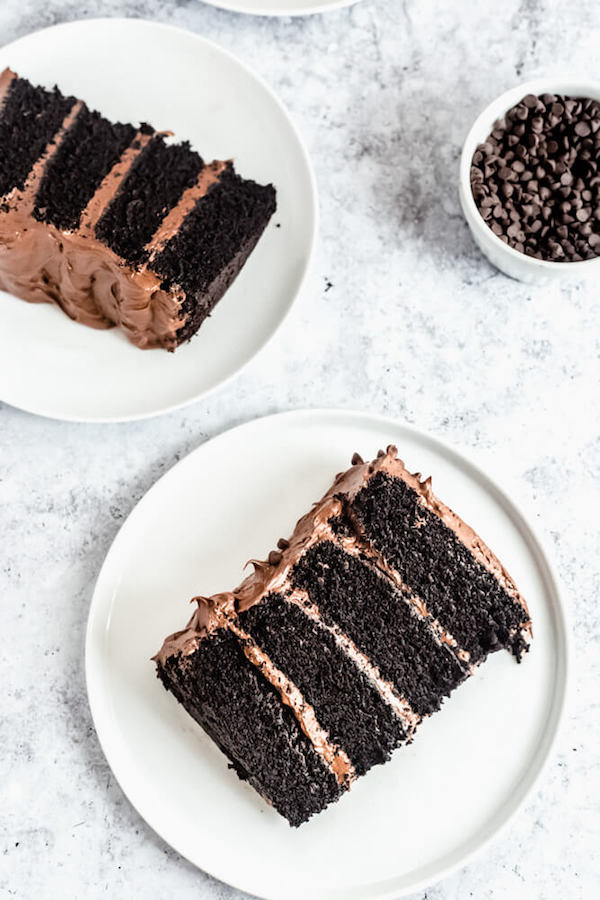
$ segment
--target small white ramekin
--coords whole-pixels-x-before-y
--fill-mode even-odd
[[[471,161],[477,146],[489,136],[496,120],[503,117],[507,111],[528,94],[540,95],[547,93],[589,98],[600,101],[600,84],[586,81],[551,80],[536,79],[518,86],[504,93],[489,105],[475,121],[465,140],[460,161],[459,192],[462,209],[476,243],[490,262],[508,276],[529,283],[545,283],[559,279],[580,280],[591,276],[600,277],[600,257],[574,262],[560,262],[540,260],[526,255],[509,246],[493,233],[479,212],[472,193],[470,181]]]

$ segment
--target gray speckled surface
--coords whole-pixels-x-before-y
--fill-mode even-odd
[[[4,42],[55,22],[99,14],[145,16],[185,26],[219,42],[258,70],[287,102],[309,145],[320,185],[322,225],[318,258],[300,303],[270,346],[228,388],[186,410],[144,423],[115,426],[81,426],[49,421],[0,405],[0,589],[2,603],[0,782],[2,789],[0,895],[27,898],[233,898],[241,895],[199,872],[164,845],[129,806],[106,765],[90,720],[83,674],[84,629],[93,586],[105,554],[124,517],[155,480],[182,455],[231,425],[273,411],[324,404],[370,410],[405,419],[467,449],[530,506],[552,545],[573,619],[576,654],[571,705],[559,746],[543,782],[506,833],[465,869],[417,897],[444,900],[474,898],[593,898],[599,890],[598,659],[599,603],[598,528],[590,513],[600,502],[599,377],[600,303],[595,286],[535,289],[512,282],[491,269],[474,246],[458,209],[456,171],[461,141],[479,108],[519,79],[559,68],[589,74],[597,70],[600,8],[595,0],[507,0],[502,4],[439,0],[367,0],[353,8],[311,18],[272,20],[235,16],[198,3],[157,0],[5,0],[0,6],[0,39]]]

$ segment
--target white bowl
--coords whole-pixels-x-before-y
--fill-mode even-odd
[[[569,262],[557,262],[536,259],[514,249],[503,242],[489,227],[478,210],[471,190],[470,177],[471,161],[477,146],[489,136],[496,120],[503,117],[507,111],[528,94],[540,95],[547,93],[590,98],[600,101],[600,84],[594,82],[536,79],[520,85],[506,92],[486,107],[474,123],[465,140],[461,157],[459,190],[461,205],[468,224],[477,244],[489,261],[508,276],[529,283],[544,283],[561,279],[577,280],[600,275],[600,257],[588,260]]]

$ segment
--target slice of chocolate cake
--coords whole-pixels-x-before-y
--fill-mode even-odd
[[[439,709],[443,701],[493,650],[508,649],[518,661],[529,646],[531,623],[527,607],[508,573],[476,533],[434,495],[430,482],[408,472],[392,447],[367,464],[355,454],[350,470],[337,476],[331,489],[297,525],[290,540],[282,540],[265,562],[253,561],[254,571],[235,591],[197,598],[197,609],[185,629],[168,637],[155,658],[160,680],[223,750],[240,776],[247,779],[292,825],[298,825],[346,792],[356,778],[387,759],[396,748],[411,740],[419,721]]]
[[[73,319],[96,328],[120,326],[131,341],[141,348],[162,347],[171,350],[192,337],[239,273],[277,207],[274,188],[241,178],[229,160],[206,163],[187,143],[173,145],[149,125],[114,124],[87,107],[85,102],[34,86],[7,68],[0,76],[0,288],[30,302],[53,302]]]

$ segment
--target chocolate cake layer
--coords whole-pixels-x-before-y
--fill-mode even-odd
[[[275,189],[242,179],[229,162],[215,161],[207,165],[189,145],[169,143],[149,125],[114,124],[73,98],[33,86],[7,69],[0,75],[0,288],[30,302],[53,302],[74,320],[98,329],[120,326],[130,340],[140,347],[163,347],[170,350],[192,337],[236,277],[263,232],[275,208]],[[224,179],[223,191],[215,200],[210,197]]]
[[[96,112],[92,112],[84,105],[57,152],[48,163],[36,197],[34,215],[38,220],[50,223],[61,229],[77,229],[81,216],[103,179],[117,162],[136,134],[132,125],[113,124]]]
[[[306,700],[311,704],[321,725],[327,730],[332,741],[345,749],[358,775],[364,774],[372,766],[386,761],[393,750],[405,740],[407,736],[400,720],[371,682],[336,642],[334,637],[309,618],[298,605],[277,594],[270,594],[262,601],[240,615],[240,623],[277,667],[286,673],[297,686]],[[353,719],[347,716],[348,705],[361,710],[360,718]]]
[[[419,502],[419,494],[402,480],[379,472],[369,481],[352,502],[352,509],[366,537],[385,557],[398,572],[405,584],[423,600],[427,608],[468,652],[472,662],[478,662],[490,652],[501,647],[509,647],[518,659],[528,646],[520,629],[524,611],[510,596],[494,576],[481,565],[442,520]]]
[[[15,188],[21,190],[35,163],[55,136],[65,118],[75,103],[75,97],[65,97],[56,89],[49,91],[32,86],[27,80],[13,76],[9,70],[5,70],[0,77],[0,196]]]
[[[170,288],[176,285],[184,289],[187,298],[181,310],[188,320],[179,333],[180,341],[188,338],[190,330],[196,331],[215,306],[214,297],[224,293],[239,273],[276,208],[275,190],[271,185],[263,186],[241,179],[229,166],[221,176],[185,219],[178,233],[155,258],[154,269],[164,277],[163,286]]]
[[[472,673],[490,651],[508,648],[518,659],[529,643],[532,628],[526,604],[506,570],[477,534],[434,495],[429,481],[406,471],[392,446],[370,463],[355,455],[351,469],[337,476],[330,490],[297,524],[290,540],[282,540],[265,561],[253,560],[254,570],[236,590],[196,599],[198,607],[186,629],[167,638],[156,658],[159,674],[179,660],[167,686],[181,698],[179,668],[187,665],[193,682],[196,667],[216,634],[229,633],[237,642],[243,657],[268,681],[282,705],[289,708],[301,730],[337,782],[339,793],[374,765],[387,759],[395,747],[411,739],[421,719],[437,710],[445,697]],[[236,726],[259,745],[263,739],[244,716],[231,707],[225,733],[210,722],[208,729],[225,748],[236,739]],[[296,825],[327,800],[321,792],[319,802],[289,818]],[[269,792],[260,788],[265,773],[262,768],[255,778],[256,786],[281,810]],[[186,708],[203,725],[205,712],[187,704]],[[233,665],[227,672],[227,681],[235,683],[237,674]],[[493,623],[496,641],[489,635]]]
[[[337,798],[344,789],[325,764],[301,729],[291,709],[283,703],[275,690],[246,658],[234,636],[223,630],[218,630],[203,642],[201,653],[173,656],[158,666],[158,674],[165,685],[230,759],[240,777],[250,782],[291,824],[296,826]]]

